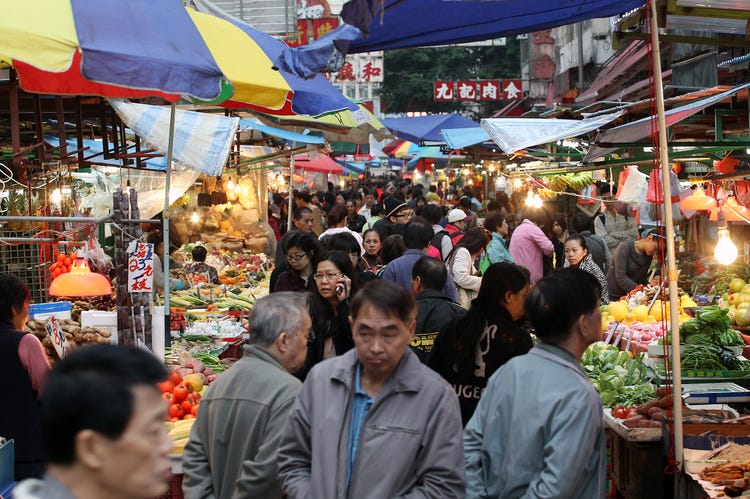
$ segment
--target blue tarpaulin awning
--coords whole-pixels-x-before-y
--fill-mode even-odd
[[[390,130],[398,138],[416,143],[433,142],[442,143],[444,140],[440,132],[444,129],[467,128],[479,128],[479,123],[457,114],[441,114],[415,117],[391,118],[381,120],[384,126]]]
[[[445,129],[441,131],[447,145],[452,149],[460,149],[492,140],[484,129],[473,127],[471,128],[467,128]]]
[[[299,133],[281,129],[262,124],[259,120],[247,119],[240,119],[240,129],[253,129],[269,135],[284,139],[291,142],[298,142],[308,144],[325,144],[325,138],[320,136]]]

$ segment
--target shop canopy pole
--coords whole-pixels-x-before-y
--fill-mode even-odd
[[[170,310],[170,285],[169,262],[169,250],[170,246],[169,225],[170,184],[173,150],[175,127],[176,104],[172,101],[171,106],[169,129],[169,136],[166,160],[166,171],[165,194],[163,216],[163,248],[164,285],[164,344],[166,348],[170,347],[171,343]]]
[[[670,167],[668,155],[668,149],[660,55],[657,17],[656,0],[650,0],[651,18],[651,37],[653,60],[653,70],[658,122],[659,155],[662,177],[667,263],[667,276],[669,295],[669,312],[671,335],[671,365],[673,385],[673,414],[675,459],[678,463],[679,469],[683,470],[683,428],[682,423],[681,370],[679,326],[679,305],[674,244],[674,228],[671,202]],[[678,497],[679,485],[679,480],[675,480],[675,497]]]
[[[294,166],[295,168],[295,157],[293,153],[290,157],[290,170],[289,189],[289,193],[288,195],[289,199],[288,214],[287,227],[287,231],[292,230],[293,226],[293,209],[294,205],[293,192]],[[278,266],[279,262],[274,263]]]

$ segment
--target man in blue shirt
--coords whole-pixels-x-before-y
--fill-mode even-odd
[[[464,496],[464,478],[460,412],[457,399],[451,388],[438,375],[422,364],[408,347],[415,330],[416,304],[409,291],[389,281],[376,280],[368,284],[355,295],[350,308],[354,350],[317,364],[308,375],[290,415],[279,449],[279,475],[284,493],[291,499],[306,497],[329,499],[411,497],[434,498],[455,498]]]
[[[415,217],[408,222],[404,231],[403,238],[407,251],[400,257],[388,263],[381,275],[381,279],[393,281],[406,289],[411,289],[411,279],[413,266],[426,252],[434,236],[434,230],[429,221],[421,217]],[[449,273],[442,292],[454,302],[458,301],[456,288],[452,278]]]

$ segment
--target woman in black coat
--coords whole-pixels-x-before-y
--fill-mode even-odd
[[[480,290],[466,314],[455,319],[444,327],[439,333],[427,364],[453,386],[459,398],[464,426],[471,417],[490,376],[510,358],[527,353],[533,345],[530,333],[520,326],[518,322],[524,315],[524,303],[530,288],[528,271],[522,267],[505,262],[490,265],[483,277]]]

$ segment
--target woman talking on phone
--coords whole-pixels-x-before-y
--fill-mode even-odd
[[[308,346],[308,354],[304,367],[294,375],[303,380],[311,368],[320,361],[342,354],[354,346],[349,321],[349,298],[356,292],[357,281],[354,269],[349,255],[341,251],[331,251],[321,256],[312,275],[313,283],[308,307],[312,322],[312,339]]]

